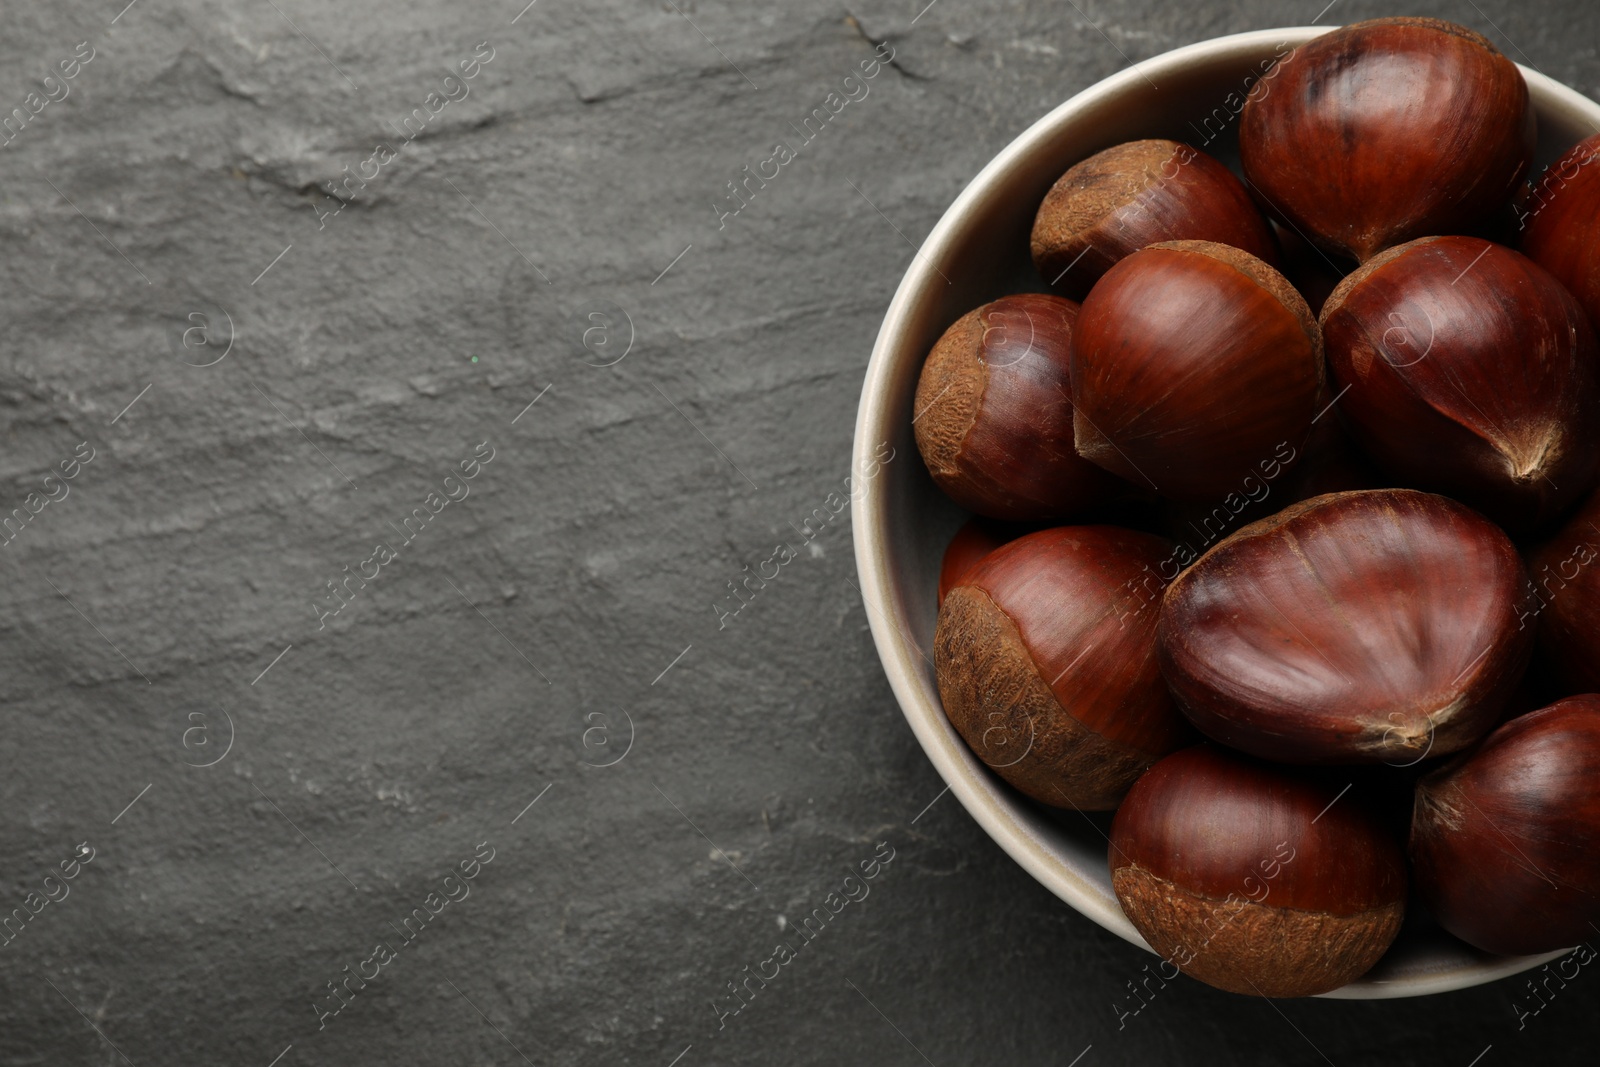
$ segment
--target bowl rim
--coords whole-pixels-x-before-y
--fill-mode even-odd
[[[1025,801],[1004,799],[979,763],[968,754],[917,666],[927,656],[911,639],[893,593],[894,584],[884,530],[888,503],[888,479],[864,479],[854,508],[853,539],[862,596],[873,638],[893,693],[925,754],[966,811],[1000,847],[1038,882],[1083,915],[1131,943],[1154,953],[1115,904],[1057,858],[1049,845],[1017,816]],[[1175,73],[1199,61],[1251,60],[1276,44],[1300,45],[1339,26],[1274,27],[1204,40],[1145,59],[1085,88],[1027,127],[984,166],[944,212],[916,252],[887,309],[868,364],[854,431],[852,470],[875,469],[872,453],[878,442],[897,439],[903,414],[886,403],[893,371],[892,352],[921,295],[942,275],[940,268],[955,239],[985,199],[1000,194],[1010,173],[1089,110],[1146,81]],[[1536,956],[1492,958],[1418,975],[1387,979],[1362,978],[1321,996],[1333,999],[1388,999],[1456,991],[1507,977],[1565,955],[1565,949]],[[1537,108],[1583,118],[1600,130],[1600,105],[1560,82],[1519,64]]]

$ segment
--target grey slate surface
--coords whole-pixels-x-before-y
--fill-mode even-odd
[[[878,664],[854,581],[847,511],[822,530],[755,600],[718,629],[727,588],[844,483],[858,388],[879,320],[916,243],[989,156],[1065,97],[1132,62],[1215,34],[1312,21],[1323,3],[924,1],[557,0],[316,4],[306,0],[6,1],[0,26],[0,110],[28,109],[0,155],[0,510],[39,509],[0,554],[0,648],[5,674],[0,790],[0,911],[22,906],[84,841],[94,853],[0,952],[0,1061],[9,1064],[987,1064],[1592,1063],[1598,979],[1586,971],[1534,1004],[1521,979],[1413,1003],[1250,1002],[1178,980],[1120,1026],[1116,1009],[1151,960],[1058,903],[1010,862],[948,796],[942,788],[898,712]],[[1600,11],[1593,4],[1450,0],[1407,7],[1479,27],[1515,57],[1591,95],[1600,94]],[[886,38],[897,60],[746,208],[719,226],[718,198]],[[894,858],[736,1017],[713,1007],[882,843]],[[381,162],[373,148],[437,91],[423,130]],[[1380,3],[1344,0],[1325,22],[1396,13]],[[492,850],[474,879],[441,898],[450,869]],[[445,79],[482,41],[493,54],[466,83]],[[84,441],[94,454],[70,481],[46,480]],[[335,602],[326,583],[365,570],[378,575]],[[378,971],[338,1002],[327,983]],[[431,515],[429,493],[470,494]],[[350,174],[343,210],[324,191]]]

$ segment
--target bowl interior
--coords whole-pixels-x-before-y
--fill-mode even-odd
[[[1050,185],[1072,164],[1103,148],[1128,140],[1157,137],[1180,140],[1235,164],[1237,115],[1249,87],[1271,61],[1329,28],[1302,27],[1254,32],[1211,40],[1154,57],[1092,86],[1035,123],[989,163],[940,219],[913,260],[886,315],[870,362],[855,431],[854,471],[877,473],[863,479],[854,525],[857,560],[873,635],[893,690],[920,743],[957,798],[992,837],[1041,883],[1080,912],[1133,943],[1145,946],[1113,898],[1106,861],[1108,817],[1045,809],[1014,792],[969,751],[941,711],[931,663],[938,569],[946,542],[966,516],[935,488],[919,458],[912,435],[914,389],[925,355],[944,329],[967,311],[1009,292],[1045,290],[1027,255],[1033,214]],[[1519,972],[1561,955],[1506,958],[1479,953],[1419,917],[1409,922],[1390,952],[1369,975],[1327,996],[1347,998],[1401,997],[1463,988]],[[1524,70],[1539,117],[1540,141],[1536,172],[1573,143],[1600,130],[1600,105],[1535,72]],[[886,443],[896,457],[879,469],[873,454]]]

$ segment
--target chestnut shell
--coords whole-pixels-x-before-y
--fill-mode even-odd
[[[1167,140],[1140,140],[1108,148],[1072,166],[1048,191],[1037,213],[1031,235],[1032,258],[1043,279],[1053,287],[1080,299],[1105,272],[1126,256],[1152,244],[1181,240],[1200,240],[1232,245],[1276,266],[1279,251],[1271,229],[1241,182],[1222,163],[1189,145]]]
[[[1041,803],[1084,810],[1110,810],[1155,759],[1191,741],[1194,735],[1173,703],[1155,662],[1154,629],[1163,582],[1157,575],[1172,546],[1157,536],[1106,526],[1080,526],[1038,531],[994,550],[949,591],[939,611],[934,644],[934,670],[945,713],[975,754],[1013,786]]]
[[[1479,748],[1424,778],[1417,786],[1410,848],[1418,894],[1447,930],[1476,947],[1499,954],[1521,955],[1549,951],[1591,940],[1600,921],[1600,695],[1569,698],[1512,720],[1494,732]]]
[[[1250,91],[1240,117],[1240,153],[1245,176],[1269,209],[1327,250],[1363,261],[1385,248],[1428,234],[1467,232],[1510,199],[1532,163],[1537,123],[1521,71],[1481,34],[1438,19],[1402,17],[1356,22],[1305,43],[1283,58]]]
[[[1302,296],[1271,266],[1235,248],[1207,242],[1160,243],[1127,256],[1101,279],[1084,303],[1076,325],[1071,352],[1076,447],[1079,454],[1128,481],[1173,498],[1211,502],[1233,492],[1284,444],[1295,450],[1308,438],[1325,386],[1321,333]]]
[[[1078,517],[1126,491],[1124,484],[1076,454],[1073,441],[1073,400],[1070,381],[1070,344],[1080,306],[1064,298],[1043,294],[1016,294],[996,300],[962,316],[935,344],[922,369],[914,402],[913,429],[918,448],[936,484],[959,505],[981,515],[1009,521],[1054,521]]]
[[[1521,559],[1503,531],[1451,499],[1408,490],[1388,489],[1322,495],[1245,527],[1212,549],[1167,587],[1157,633],[1162,670],[1186,715],[1205,735],[1254,755],[1290,763],[1385,763],[1403,767],[1466,747],[1492,729],[1532,655],[1533,630],[1519,621],[1530,592]]]
[[[1233,992],[1274,997],[1307,996],[1331,990],[1367,972],[1393,942],[1403,918],[1406,880],[1403,854],[1397,842],[1356,796],[1333,785],[1206,744],[1175,753],[1156,764],[1131,790],[1112,823],[1110,858],[1113,886],[1125,913],[1155,951],[1195,978]]]
[[[1600,324],[1600,245],[1595,236],[1595,219],[1600,216],[1600,134],[1593,135],[1568,150],[1529,186],[1519,201],[1516,210],[1521,250],[1557,278],[1581,303],[1593,324]]]
[[[1340,399],[1339,410],[1368,454],[1403,484],[1455,496],[1512,530],[1534,529],[1557,517],[1593,487],[1600,472],[1600,452],[1592,438],[1600,417],[1600,346],[1582,308],[1552,275],[1520,253],[1475,237],[1426,237],[1383,252],[1345,279],[1328,299],[1321,320],[1328,361]]]

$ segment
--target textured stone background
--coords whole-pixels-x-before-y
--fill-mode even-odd
[[[1218,3],[809,0],[761,5],[697,0],[514,0],[313,3],[308,0],[8,1],[0,25],[0,112],[17,107],[84,40],[95,56],[0,152],[0,512],[20,507],[83,440],[96,458],[0,552],[5,741],[0,786],[0,912],[17,907],[83,841],[96,856],[0,953],[0,1060],[7,1064],[837,1064],[1591,1063],[1598,978],[1584,974],[1518,1031],[1519,980],[1415,1003],[1248,1002],[1180,980],[1119,1030],[1114,1006],[1150,959],[1076,915],[1024,876],[947,796],[912,823],[941,790],[883,681],[858,595],[845,513],[721,631],[712,604],[844,481],[858,388],[879,320],[916,243],[986,159],[1050,107],[1130,62],[1215,34],[1312,21],[1323,1]],[[1512,55],[1590,94],[1600,94],[1600,12],[1592,4],[1451,0],[1408,7],[1483,29]],[[712,1002],[884,840],[896,856],[870,889],[720,1033]],[[712,202],[887,37],[897,61],[724,230]],[[325,985],[354,967],[482,841],[496,851],[466,899],[449,905],[336,1016]],[[485,440],[493,462],[333,619],[315,605]],[[336,215],[323,189],[353,171],[481,40],[494,50],[479,76]],[[1324,22],[1395,13],[1380,2],[1343,0]]]

